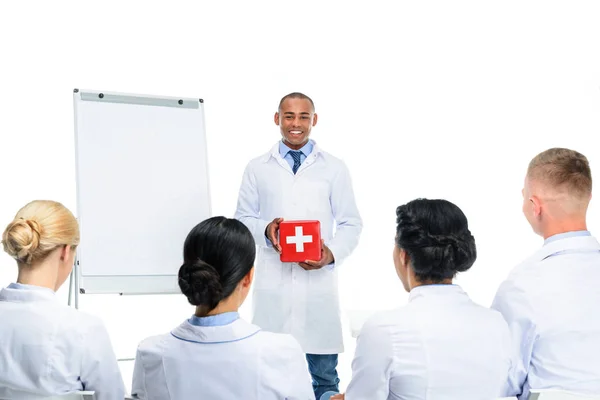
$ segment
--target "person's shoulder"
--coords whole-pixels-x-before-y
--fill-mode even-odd
[[[508,321],[506,316],[496,309],[488,308],[473,302],[473,310],[470,314],[472,333],[480,336],[483,340],[497,348],[494,350],[499,354],[506,356],[510,345],[510,330]],[[512,315],[512,312],[508,314]]]
[[[63,336],[75,338],[82,335],[85,332],[98,326],[103,323],[98,317],[67,305],[56,301],[44,301],[38,303],[35,311],[24,310],[23,312],[26,318],[37,326],[42,325],[55,327],[58,333],[66,332]]]
[[[344,165],[345,165],[344,161],[340,158],[327,151],[326,151],[317,145],[315,144],[313,151],[317,151],[319,156],[321,156],[324,160],[333,164]]]
[[[514,266],[510,271],[500,286],[499,292],[514,291],[520,291],[529,289],[536,286],[537,277],[539,277],[540,267],[545,257],[542,257],[543,247],[534,252],[529,256]]]
[[[140,362],[156,362],[161,359],[166,352],[165,350],[168,348],[168,341],[173,339],[171,333],[167,333],[163,334],[155,335],[143,339],[138,345],[136,359],[139,359]]]
[[[76,341],[80,343],[84,343],[84,347],[93,346],[97,343],[97,339],[101,336],[108,336],[107,329],[103,320],[98,316],[66,306],[60,308],[60,318],[55,318],[55,323],[58,324],[61,332],[62,340],[72,341]]]
[[[77,329],[85,331],[95,330],[99,328],[106,330],[104,323],[101,318],[95,315],[76,309],[67,306],[65,307],[61,307],[60,310],[63,316],[63,324],[72,327],[77,327]]]
[[[270,332],[261,330],[257,333],[256,337],[262,342],[273,347],[300,347],[297,341],[291,334],[278,333]]]
[[[411,316],[411,314],[405,306],[391,310],[379,311],[368,318],[361,329],[361,334],[368,333],[371,335],[383,334],[392,330],[395,330],[403,325],[414,326]]]
[[[317,147],[318,153],[317,157],[322,160],[322,161],[330,171],[336,175],[343,173],[348,174],[349,172],[348,168],[345,162],[340,158],[335,156],[330,153],[323,150]]]
[[[488,308],[481,306],[486,312],[485,314],[488,322],[489,320],[488,328],[501,334],[509,334],[509,327],[507,322],[505,318],[500,311],[493,309]]]
[[[500,285],[497,291],[492,304],[492,308],[500,312],[507,321],[511,319],[516,315],[530,315],[534,314],[533,307],[533,299],[535,298],[540,286],[540,265],[541,261],[535,255],[523,261],[512,269],[505,280]]]
[[[250,160],[247,164],[247,168],[254,168],[260,165],[265,163],[271,156],[270,152],[268,152],[255,157]]]
[[[163,346],[165,342],[171,337],[171,333],[165,333],[167,334],[154,335],[146,338],[141,341],[138,345],[138,353],[143,354],[149,354],[158,352]]]
[[[498,310],[486,307],[471,300],[471,306],[473,311],[473,315],[475,318],[481,325],[491,329],[495,329],[507,327],[507,324],[502,314]]]
[[[256,340],[259,342],[262,349],[261,353],[277,357],[282,357],[284,358],[291,354],[302,354],[301,346],[295,338],[289,334],[275,333],[260,330],[255,336]]]
[[[509,273],[507,277],[503,282],[500,289],[504,291],[517,292],[525,292],[537,286],[536,281],[537,281],[539,269],[542,262],[537,255],[537,253],[516,265]]]
[[[273,157],[273,153],[275,148],[275,146],[273,147],[267,151],[257,156],[256,156],[249,161],[246,166],[246,170],[255,170],[255,169],[267,164],[271,157]]]

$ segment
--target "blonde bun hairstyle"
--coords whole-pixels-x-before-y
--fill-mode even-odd
[[[8,224],[2,235],[2,244],[5,252],[13,258],[20,264],[30,265],[36,262],[44,260],[52,251],[61,246],[69,245],[74,249],[79,244],[80,236],[78,223],[72,213],[64,206],[58,202],[46,200],[36,200],[29,203],[19,210],[12,222]]]

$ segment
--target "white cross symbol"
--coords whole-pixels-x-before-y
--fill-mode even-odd
[[[286,244],[296,244],[296,252],[304,252],[304,243],[313,243],[313,235],[303,235],[303,226],[295,226],[295,236],[290,236],[286,237]]]

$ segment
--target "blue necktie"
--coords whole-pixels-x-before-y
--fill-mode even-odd
[[[292,169],[293,173],[296,174],[296,173],[299,168],[301,164],[301,155],[304,154],[300,151],[289,151],[289,153],[291,156],[294,162]]]

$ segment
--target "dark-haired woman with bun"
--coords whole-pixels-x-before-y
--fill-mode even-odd
[[[397,226],[393,258],[397,273],[405,289],[410,292],[408,304],[400,309],[375,315],[364,325],[358,338],[355,356],[352,365],[353,375],[345,396],[345,400],[428,399],[461,400],[491,400],[501,396],[510,366],[509,330],[500,313],[475,304],[460,287],[451,283],[457,273],[467,271],[476,261],[475,241],[469,230],[466,217],[456,205],[444,200],[417,199],[397,208]],[[334,395],[331,399],[343,399],[345,395]]]
[[[19,210],[2,234],[3,250],[17,262],[18,276],[16,281],[0,291],[0,399],[36,399],[62,395],[81,390],[95,391],[96,400],[123,400],[125,392],[123,381],[106,329],[100,319],[60,303],[55,293],[63,284],[72,271],[76,248],[79,243],[80,236],[78,223],[72,213],[59,202],[36,199]]]
[[[182,292],[196,309],[194,315],[168,334],[148,338],[139,345],[133,373],[132,395],[140,399],[155,400],[182,399],[306,400],[314,398],[308,367],[300,346],[292,336],[261,331],[259,327],[240,319],[237,311],[247,297],[253,279],[255,252],[255,242],[248,228],[241,222],[223,217],[213,217],[202,222],[192,229],[184,243],[184,262],[179,271],[179,285]]]

